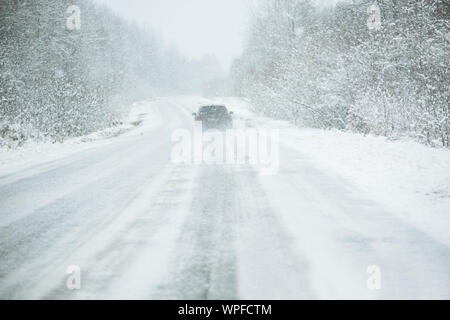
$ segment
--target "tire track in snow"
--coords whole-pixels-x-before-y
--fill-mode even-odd
[[[180,124],[180,119],[173,108],[167,108],[165,103],[160,103],[158,110],[165,116],[166,126],[158,132],[153,131],[141,136],[117,140],[108,145],[107,150],[117,154],[112,158],[105,157],[105,148],[91,149],[91,158],[80,157],[74,154],[73,159],[68,158],[71,165],[67,168],[67,160],[62,161],[61,165],[70,170],[64,172],[65,178],[49,181],[64,189],[83,168],[90,168],[91,180],[47,204],[43,204],[38,201],[34,204],[30,217],[23,217],[17,220],[14,225],[9,224],[2,233],[3,243],[0,253],[0,298],[40,298],[45,296],[58,297],[49,293],[56,287],[65,286],[66,267],[77,262],[76,257],[88,260],[108,242],[94,242],[98,237],[115,225],[115,221],[121,221],[127,206],[149,181],[159,180],[158,173],[170,160],[170,129]],[[25,192],[30,193],[38,190],[39,183],[35,183],[14,195],[15,198],[25,197]],[[98,165],[98,159],[104,159],[103,165],[109,168],[107,174],[103,174],[102,168],[89,167],[93,164]],[[46,173],[37,172],[35,179],[41,182]],[[119,236],[112,232],[111,237]],[[49,196],[54,197],[53,192]]]
[[[308,268],[306,261],[297,255],[291,239],[279,224],[259,185],[258,174],[247,165],[240,168],[223,166],[203,166],[200,170],[199,181],[188,217],[181,233],[173,262],[172,276],[161,285],[160,291],[156,293],[155,298],[180,299],[250,299],[307,298],[312,297],[307,280]]]
[[[235,182],[230,171],[222,168],[212,166],[201,168],[192,204],[181,233],[177,241],[177,248],[171,264],[173,267],[172,274],[165,282],[161,283],[159,292],[155,293],[155,298],[180,299],[233,299],[236,295],[236,277],[235,273],[236,261],[234,246],[236,223],[239,218],[234,209],[234,198]]]
[[[182,166],[173,166],[169,165],[164,173],[159,176],[157,180],[152,182],[124,211],[119,218],[106,228],[102,230],[87,244],[72,255],[69,261],[79,261],[83,263],[83,285],[81,290],[76,292],[67,291],[63,282],[49,294],[46,298],[69,299],[139,299],[148,298],[160,278],[164,276],[167,269],[167,260],[171,253],[173,244],[179,232],[178,225],[182,224],[185,218],[186,207],[190,205],[190,191],[195,180],[195,170]]]

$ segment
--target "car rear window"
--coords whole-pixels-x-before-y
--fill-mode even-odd
[[[201,115],[208,114],[227,114],[228,112],[227,108],[224,106],[206,106],[201,108],[200,113]]]

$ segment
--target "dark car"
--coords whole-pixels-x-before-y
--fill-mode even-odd
[[[229,129],[233,127],[233,120],[232,118],[233,112],[229,112],[225,106],[221,105],[211,105],[209,106],[204,106],[199,109],[198,113],[192,113],[196,121],[201,121],[203,126],[203,131],[211,129],[219,129],[223,130],[225,129]]]

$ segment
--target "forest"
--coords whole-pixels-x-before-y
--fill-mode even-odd
[[[450,147],[449,73],[450,3],[444,0],[427,0],[343,1],[332,7],[319,7],[311,0],[260,0],[255,4],[247,33],[245,52],[232,66],[231,75],[235,94],[249,99],[256,110],[277,119],[287,119],[300,126],[328,129],[333,128],[386,136],[393,139],[406,136],[428,145]],[[373,6],[378,10],[379,25],[374,24]]]
[[[208,96],[233,95],[249,99],[255,110],[268,116],[291,121],[298,126],[326,129],[332,128],[385,136],[394,139],[406,136],[431,146],[450,147],[449,66],[450,17],[449,2],[444,0],[396,0],[376,1],[359,0],[338,2],[335,6],[318,6],[315,0],[258,0],[252,5],[243,54],[235,60],[227,77],[214,56],[206,55],[203,59],[188,60],[174,48],[167,48],[156,31],[127,21],[89,0],[77,0],[81,16],[79,28],[69,28],[71,2],[67,0],[0,0],[0,138],[12,138],[17,141],[38,140],[43,137],[61,141],[68,137],[81,136],[119,123],[128,110],[127,106],[138,100],[164,95],[202,92]]]
[[[201,88],[211,74],[220,73],[219,63],[211,55],[197,60],[188,60],[175,49],[166,47],[156,32],[146,27],[139,26],[113,14],[108,8],[99,6],[90,0],[76,0],[80,15],[79,28],[72,27],[72,2],[67,0],[0,0],[0,138],[10,138],[20,142],[45,138],[61,141],[68,137],[80,136],[117,124],[127,112],[127,106],[135,101],[165,94],[190,92]]]

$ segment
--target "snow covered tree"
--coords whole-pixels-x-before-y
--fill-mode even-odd
[[[409,135],[431,145],[449,146],[449,77],[448,56],[449,4],[442,0],[399,0],[377,1],[359,0],[339,3],[333,8],[318,8],[309,0],[264,0],[255,6],[249,28],[246,48],[242,56],[233,65],[231,75],[236,93],[251,99],[258,110],[268,115],[290,120],[299,125],[321,128],[349,129],[365,133],[372,133],[394,137]],[[380,8],[381,28],[368,29],[369,8],[375,4]]]
[[[76,4],[80,9],[80,28],[67,28],[67,20],[71,16],[67,9],[74,3],[68,0],[0,0],[0,130],[5,136],[12,126],[23,132],[23,139],[46,136],[62,141],[66,137],[83,135],[110,126],[127,111],[126,106],[134,101],[173,90],[192,89],[192,78],[201,78],[197,86],[208,78],[207,73],[213,73],[212,69],[197,71],[198,62],[185,60],[176,50],[168,51],[152,31],[127,22],[111,13],[107,8],[96,5],[90,0],[77,0]],[[190,82],[191,88],[184,88]]]

